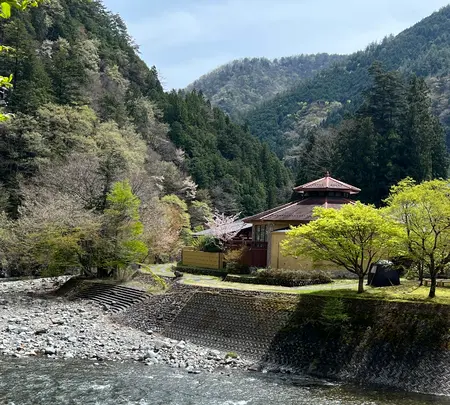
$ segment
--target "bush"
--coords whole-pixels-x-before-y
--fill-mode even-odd
[[[202,235],[193,240],[192,244],[195,249],[201,251],[214,253],[221,252],[222,250],[218,241],[214,237],[207,235]]]
[[[228,273],[233,274],[249,274],[250,272],[249,265],[242,263],[243,258],[246,251],[246,247],[241,247],[243,248],[229,250],[224,253],[224,259],[226,263],[226,269]]]
[[[207,275],[219,277],[226,277],[227,273],[227,271],[223,269],[222,270],[216,269],[212,269],[200,268],[177,265],[173,269],[174,271],[178,271],[182,273],[186,273],[200,275]]]
[[[287,270],[278,269],[276,270],[265,270],[258,273],[256,277],[259,281],[263,281],[266,284],[272,284],[292,287],[295,286],[299,286],[331,283],[332,279],[327,275],[321,271]]]
[[[324,273],[320,271],[287,270],[263,270],[255,276],[246,276],[228,275],[224,281],[254,284],[276,285],[289,287],[302,286],[331,283],[332,279]]]
[[[250,273],[249,266],[241,263],[235,262],[228,262],[225,267],[228,274],[248,274]]]

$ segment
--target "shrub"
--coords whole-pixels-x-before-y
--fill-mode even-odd
[[[218,270],[220,269],[212,269],[202,268],[192,267],[177,265],[176,267],[172,267],[174,271],[178,271],[182,273],[186,273],[200,275],[207,275],[219,277],[224,277],[227,275],[227,271],[224,269]]]
[[[243,263],[243,258],[246,251],[246,247],[243,247],[239,249],[235,249],[227,250],[224,254],[224,259],[226,263],[226,269],[228,273],[235,274],[249,274],[249,266]]]
[[[291,287],[295,286],[299,286],[319,284],[331,283],[332,279],[327,275],[320,271],[289,270],[278,269],[274,270],[270,269],[259,272],[256,277],[258,281],[264,284],[269,284],[287,286]]]
[[[286,270],[265,270],[258,272],[257,276],[243,276],[228,274],[224,281],[254,284],[274,285],[290,287],[320,284],[331,283],[332,279],[324,273],[319,271]]]
[[[222,250],[218,241],[212,236],[206,235],[202,235],[193,240],[192,244],[195,249],[200,251],[216,253],[217,252],[221,252]]]

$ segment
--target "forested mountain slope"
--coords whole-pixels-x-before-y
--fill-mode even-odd
[[[68,182],[75,181],[63,167],[74,163],[73,171],[98,175],[97,189],[86,206],[105,209],[107,196],[114,182],[123,179],[132,179],[133,189],[148,190],[140,196],[142,200],[176,194],[191,206],[196,201],[213,205],[222,210],[251,214],[284,200],[290,184],[289,173],[275,155],[246,130],[230,121],[225,113],[214,107],[199,94],[164,93],[154,68],[148,68],[139,57],[123,22],[119,16],[109,13],[99,1],[83,0],[54,0],[22,13],[17,12],[8,20],[0,21],[1,45],[14,47],[14,51],[0,54],[0,75],[13,74],[13,86],[3,97],[7,112],[15,114],[15,118],[1,125],[0,154],[0,186],[3,190],[0,211],[4,208],[13,216],[17,216],[26,195],[23,185],[45,173],[53,171]],[[93,190],[90,183],[84,187]]]
[[[347,111],[352,112],[357,111],[363,100],[363,92],[372,84],[368,70],[374,61],[380,61],[386,70],[398,70],[405,74],[413,73],[426,78],[430,88],[434,111],[446,127],[447,137],[450,133],[450,108],[449,104],[450,62],[450,6],[447,6],[396,36],[386,37],[380,44],[371,44],[363,51],[354,53],[339,63],[322,70],[313,77],[302,82],[284,93],[276,96],[247,114],[247,121],[253,134],[266,141],[279,156],[290,154],[292,146],[298,144],[300,138],[305,136],[297,129],[308,109],[316,109],[331,103],[340,103],[343,107],[340,112],[333,109],[329,111],[333,122],[338,122]]]
[[[301,80],[310,78],[323,69],[335,62],[344,60],[345,56],[322,53],[314,55],[300,55],[271,60],[264,58],[247,58],[240,60],[235,60],[220,67],[203,76],[187,87],[187,91],[195,89],[201,91],[206,95],[213,105],[218,106],[232,117],[239,117],[249,111],[262,102],[271,98],[277,94],[287,90]]]

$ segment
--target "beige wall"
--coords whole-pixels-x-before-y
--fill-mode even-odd
[[[278,269],[294,269],[315,270],[313,269],[322,270],[336,270],[340,268],[332,263],[324,261],[317,261],[313,262],[311,259],[302,257],[283,256],[280,251],[281,250],[280,243],[286,236],[285,232],[275,232],[271,234],[271,243],[270,260],[269,264],[271,268]]]
[[[214,253],[198,251],[193,250],[190,248],[182,248],[182,264],[185,266],[189,266],[201,268],[214,269],[221,269],[223,266],[223,253]]]

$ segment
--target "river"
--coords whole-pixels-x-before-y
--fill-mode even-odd
[[[189,374],[185,371],[164,366],[147,366],[136,363],[99,363],[77,360],[66,361],[50,360],[41,358],[27,359],[1,358],[0,363],[0,404],[19,405],[61,404],[80,405],[96,404],[183,405],[257,405],[261,404],[280,405],[382,405],[386,404],[401,405],[423,405],[427,404],[450,405],[450,398],[394,392],[372,388],[368,389],[303,377],[284,376],[245,372],[233,372],[229,374],[213,373]]]

